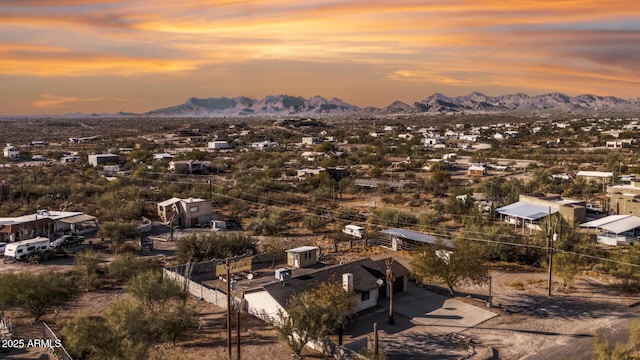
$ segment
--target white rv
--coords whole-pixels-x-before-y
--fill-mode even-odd
[[[12,258],[16,260],[24,260],[28,259],[30,255],[49,252],[50,246],[50,242],[48,238],[44,237],[36,237],[36,238],[25,240],[7,244],[5,248],[4,255],[7,258]]]
[[[350,224],[345,226],[342,231],[344,233],[353,236],[357,238],[361,238],[364,236],[365,232],[365,228],[357,225]]]

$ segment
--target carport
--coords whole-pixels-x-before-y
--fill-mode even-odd
[[[518,225],[522,225],[522,233],[527,226],[530,230],[534,229],[539,230],[537,225],[540,219],[560,211],[557,206],[550,206],[542,205],[519,201],[515,203],[496,209],[496,211],[500,216],[500,220],[513,224],[516,229]]]
[[[617,246],[623,243],[631,244],[639,238],[640,238],[640,218],[632,215],[611,215],[609,216],[581,224],[580,227],[589,228],[596,228],[598,232],[596,236],[597,242],[609,245]]]

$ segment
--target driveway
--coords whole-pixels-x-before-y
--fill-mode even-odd
[[[418,287],[410,281],[407,292],[394,294],[393,304],[395,324],[389,324],[389,302],[387,298],[380,300],[380,307],[368,313],[360,315],[356,321],[349,325],[345,331],[345,344],[366,338],[370,349],[374,348],[373,335],[374,322],[378,327],[379,344],[388,360],[423,359],[458,359],[469,354],[469,347],[464,338],[455,334],[498,315],[483,308],[477,307],[464,302],[440,295]]]

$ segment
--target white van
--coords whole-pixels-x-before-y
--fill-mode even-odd
[[[365,228],[357,225],[350,224],[345,226],[342,231],[344,233],[353,236],[357,238],[361,238],[364,236],[365,232]]]
[[[25,240],[7,244],[4,253],[5,257],[10,258],[17,260],[23,260],[27,259],[30,255],[48,252],[50,248],[50,242],[48,238],[44,237],[36,237],[36,238]]]

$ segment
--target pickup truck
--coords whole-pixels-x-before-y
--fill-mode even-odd
[[[588,203],[587,202],[586,207],[587,212],[590,212],[600,214],[604,213],[604,210],[602,206],[594,204]]]
[[[56,248],[60,248],[74,246],[79,244],[83,242],[84,241],[84,237],[76,235],[64,235],[54,240],[50,243],[50,247],[55,249]]]

